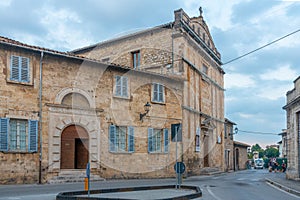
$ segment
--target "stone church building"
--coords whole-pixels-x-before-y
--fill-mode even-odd
[[[0,160],[1,172],[0,183],[21,183],[50,182],[69,173],[84,173],[87,163],[90,163],[92,176],[105,178],[137,178],[176,177],[173,166],[177,160],[186,164],[186,175],[200,174],[209,171],[225,171],[224,124],[224,72],[221,66],[221,57],[214,44],[201,9],[199,16],[191,18],[180,8],[174,12],[174,21],[169,23],[79,49],[69,52],[62,52],[29,45],[0,36]]]

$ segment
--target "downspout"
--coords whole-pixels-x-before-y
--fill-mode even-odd
[[[39,170],[38,183],[41,184],[42,182],[42,69],[44,53],[45,52],[41,51],[40,61],[39,68],[39,73],[40,71],[39,78],[40,81],[39,86],[39,132],[40,136],[39,141],[39,147],[40,151],[39,156]]]

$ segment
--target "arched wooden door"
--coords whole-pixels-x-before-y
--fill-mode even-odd
[[[89,144],[89,140],[87,131],[83,128],[81,126],[71,125],[66,128],[62,133],[61,138],[61,169],[85,169],[87,164],[89,160],[89,149],[88,151]]]

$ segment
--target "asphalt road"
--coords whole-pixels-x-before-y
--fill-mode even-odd
[[[268,173],[266,170],[248,170],[211,176],[190,177],[182,182],[187,185],[198,185],[202,189],[203,197],[198,199],[208,200],[278,200],[295,200],[300,198],[278,189],[273,186],[266,183],[265,178]],[[83,183],[70,183],[68,184],[22,185],[0,185],[0,200],[55,200],[56,195],[60,192],[67,191],[83,190],[84,186]],[[113,181],[91,182],[91,189],[108,188],[123,187],[138,186],[175,184],[175,179],[167,179],[155,180],[152,179],[148,180],[131,180]]]

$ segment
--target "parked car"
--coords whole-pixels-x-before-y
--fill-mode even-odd
[[[259,159],[255,159],[254,162],[254,169],[263,169],[264,166],[264,162],[262,158],[257,158]]]

